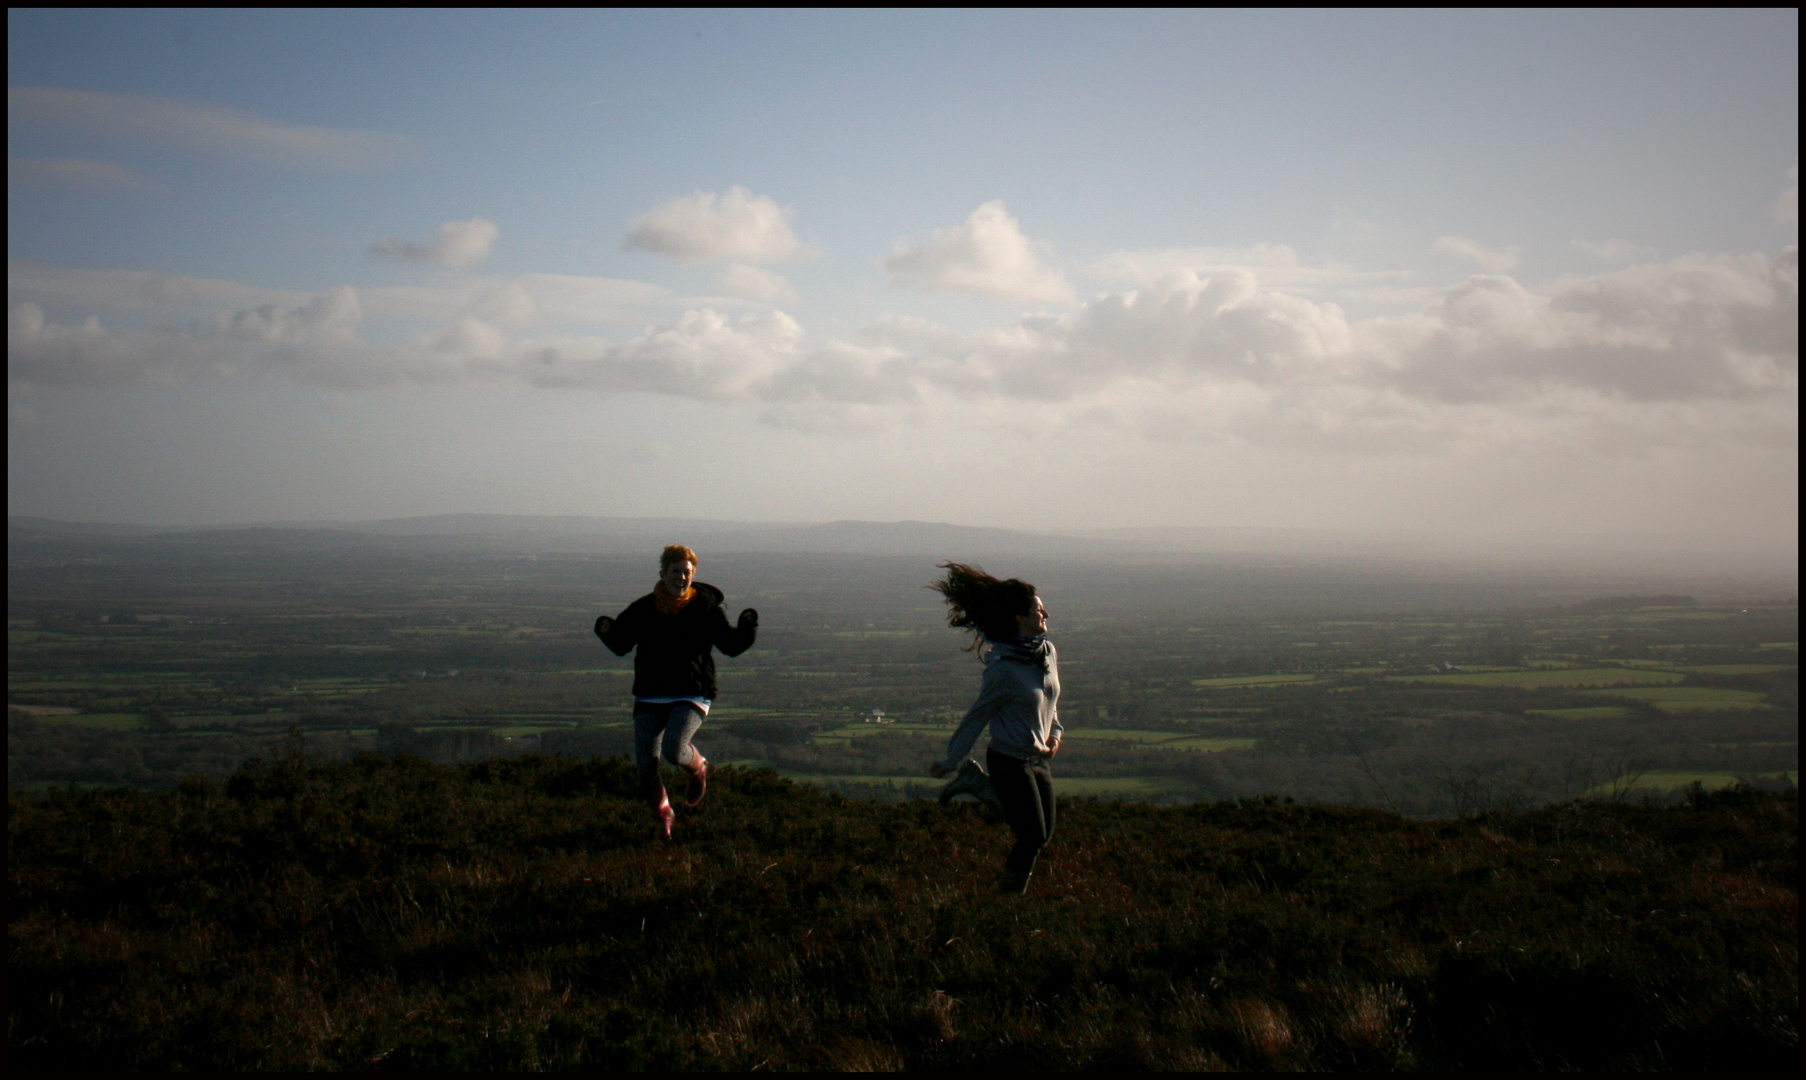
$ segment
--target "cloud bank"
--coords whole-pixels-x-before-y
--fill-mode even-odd
[[[643,322],[646,308],[675,306],[680,298],[663,287],[630,280],[559,274],[529,274],[507,279],[465,276],[431,284],[357,289],[361,309],[366,316],[440,323],[467,314],[507,327],[521,328],[560,324],[611,324]],[[272,290],[225,281],[139,271],[78,270],[14,260],[8,263],[9,304],[30,302],[44,309],[134,315],[164,326],[215,323],[220,314],[271,306],[296,308],[311,300],[311,294],[295,290]]]
[[[919,319],[886,319],[848,338],[813,341],[794,317],[778,310],[736,319],[707,308],[694,308],[623,340],[547,329],[660,298],[654,286],[537,274],[472,291],[432,329],[394,345],[372,345],[361,335],[374,302],[348,287],[305,298],[270,299],[178,325],[109,331],[96,319],[60,324],[36,300],[15,301],[8,321],[9,377],[15,387],[171,382],[269,372],[304,383],[348,389],[410,384],[523,385],[554,391],[645,392],[703,401],[755,403],[773,425],[849,432],[890,419],[1029,408],[1056,422],[1114,426],[1161,437],[1231,439],[1298,446],[1330,443],[1356,451],[1524,440],[1552,425],[1608,441],[1617,430],[1741,438],[1791,437],[1798,427],[1798,249],[1773,256],[1693,256],[1573,280],[1540,294],[1503,275],[1480,275],[1436,292],[1430,302],[1408,314],[1352,321],[1340,307],[1264,286],[1257,267],[1169,271],[1142,287],[1105,293],[1060,315],[1033,315],[979,333],[959,334]],[[146,305],[145,292],[198,299],[230,296],[219,284],[118,277],[66,283],[65,294],[121,290],[118,311]]]

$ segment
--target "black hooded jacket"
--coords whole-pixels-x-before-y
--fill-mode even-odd
[[[653,595],[649,593],[630,604],[601,639],[617,656],[636,649],[632,694],[637,698],[698,696],[712,699],[718,692],[712,648],[718,648],[725,656],[738,656],[755,643],[756,623],[739,627],[729,622],[723,608],[724,593],[710,584],[692,582],[696,595],[682,610],[670,616],[659,612]]]

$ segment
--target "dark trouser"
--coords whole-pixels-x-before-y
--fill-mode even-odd
[[[992,785],[1001,804],[1004,817],[1016,836],[1016,843],[1005,862],[1005,868],[1025,874],[1032,870],[1040,851],[1054,834],[1056,812],[1051,767],[1046,761],[1029,762],[987,749],[986,759]]]
[[[661,753],[674,766],[690,769],[701,756],[690,743],[703,721],[703,713],[691,702],[653,703],[636,700],[634,706],[635,757],[642,794],[655,804],[663,794],[663,786],[658,774],[658,759]]]

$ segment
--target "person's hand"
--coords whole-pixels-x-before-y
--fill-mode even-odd
[[[1061,745],[1061,739],[1057,738],[1049,744],[1048,755],[1050,759],[1058,755]]]
[[[614,618],[605,615],[598,617],[594,625],[594,632],[600,638],[611,632],[614,626]]]
[[[754,629],[758,626],[759,620],[758,612],[752,608],[746,608],[738,616],[738,627],[743,630]]]
[[[941,765],[938,761],[929,765],[928,772],[932,778],[939,779],[945,778],[948,774],[948,770]]]

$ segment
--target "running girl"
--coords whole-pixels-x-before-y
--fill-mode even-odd
[[[1060,687],[1055,647],[1044,638],[1048,614],[1033,585],[1016,579],[999,580],[972,566],[952,562],[940,564],[947,576],[929,586],[940,592],[949,606],[948,621],[952,627],[974,631],[971,650],[987,646],[980,693],[949,741],[946,757],[929,767],[929,775],[940,779],[957,769],[987,725],[992,736],[985,756],[990,777],[1005,818],[1017,838],[999,877],[1000,892],[1024,894],[1039,853],[1052,836],[1055,824],[1055,801],[1050,761],[1058,752],[1063,732],[1056,710]]]

